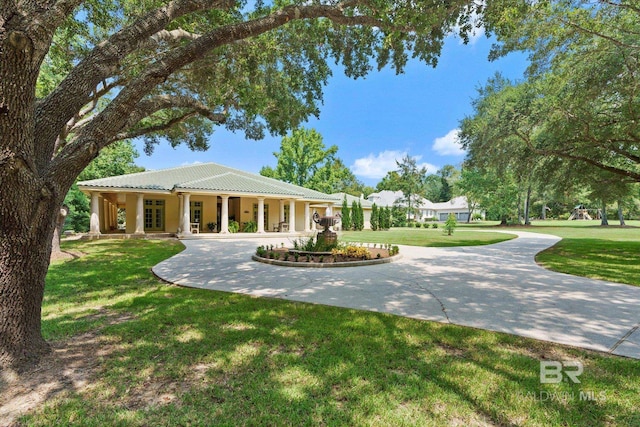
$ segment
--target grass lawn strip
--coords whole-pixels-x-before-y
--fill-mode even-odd
[[[367,243],[389,243],[397,245],[440,247],[471,246],[487,245],[509,240],[517,236],[512,234],[494,232],[494,233],[484,231],[480,232],[470,228],[459,228],[450,236],[446,235],[441,228],[436,229],[412,228],[393,228],[387,231],[374,232],[369,230],[363,231],[349,231],[340,233],[340,241]]]
[[[640,365],[636,361],[502,334],[375,313],[168,286],[158,281],[149,271],[151,266],[181,250],[179,243],[163,241],[96,241],[70,243],[65,247],[88,254],[83,257],[53,265],[48,276],[43,312],[45,338],[62,343],[93,332],[111,351],[103,355],[86,354],[98,359],[90,385],[66,390],[20,420],[27,425],[130,425],[385,425],[516,425],[539,426],[583,425],[640,425],[637,408],[640,404]],[[539,384],[539,360],[570,360],[584,363],[581,383]],[[580,392],[593,392],[597,400],[580,400]]]

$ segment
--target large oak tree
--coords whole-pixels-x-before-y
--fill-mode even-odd
[[[78,175],[103,149],[118,140],[144,136],[149,151],[161,138],[175,144],[183,142],[195,149],[207,149],[207,138],[216,125],[243,132],[250,138],[260,138],[266,131],[280,135],[319,111],[323,85],[330,74],[330,60],[342,64],[348,76],[363,77],[377,61],[378,68],[390,64],[399,72],[411,55],[434,66],[444,39],[454,26],[464,34],[471,30],[473,17],[483,8],[469,0],[428,0],[422,1],[352,0],[285,1],[245,3],[228,0],[3,0],[0,4],[0,366],[25,367],[49,349],[41,334],[41,307],[55,221],[64,197]]]
[[[531,7],[522,7],[527,1],[505,9],[501,19],[493,19],[500,44],[494,48],[494,56],[517,50],[528,52],[532,61],[526,81],[516,85],[506,85],[499,91],[481,93],[482,99],[501,97],[505,100],[502,114],[496,116],[491,126],[505,131],[509,128],[513,137],[535,154],[552,158],[556,157],[618,175],[621,180],[640,182],[640,41],[640,9],[635,1],[558,0],[554,1],[532,2]]]

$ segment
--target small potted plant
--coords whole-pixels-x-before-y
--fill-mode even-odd
[[[207,227],[210,232],[215,232],[213,231],[217,230],[217,223],[212,222],[208,222],[210,223],[207,223]]]

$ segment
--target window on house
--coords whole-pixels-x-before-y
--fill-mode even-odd
[[[290,213],[290,206],[289,204],[285,204],[284,209],[284,221],[287,223],[289,223]]]
[[[157,200],[145,199],[144,202],[145,209],[144,210],[144,225],[145,231],[164,231],[165,205],[165,200]]]

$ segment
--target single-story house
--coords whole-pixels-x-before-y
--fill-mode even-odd
[[[457,220],[462,222],[466,222],[471,214],[466,197],[462,196],[452,198],[449,202],[433,203],[433,208],[437,215],[438,221],[446,221],[449,215],[450,214],[454,214]]]
[[[422,197],[417,203],[415,207],[417,212],[417,220],[424,220],[428,218],[435,218],[439,221],[446,221],[450,213],[453,213],[458,221],[466,221],[471,213],[476,213],[470,211],[466,197],[461,196],[452,198],[449,202],[434,203]],[[368,200],[379,206],[391,207],[395,205],[403,206],[404,202],[401,201],[403,194],[401,191],[391,191],[385,190],[377,193],[373,193],[368,196]],[[413,220],[413,214],[409,217]]]
[[[208,231],[208,223],[214,223],[216,232],[228,234],[230,221],[235,220],[242,226],[250,221],[256,221],[258,234],[270,231],[307,232],[317,228],[312,219],[314,211],[323,216],[340,210],[343,195],[331,195],[213,163],[203,163],[167,169],[137,173],[79,182],[77,187],[91,198],[90,234],[108,233],[116,230],[118,211],[124,209],[126,216],[126,234],[162,233],[177,233],[181,236]]]

